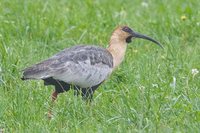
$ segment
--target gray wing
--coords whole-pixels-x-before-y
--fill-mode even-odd
[[[81,45],[83,46],[76,46],[69,48],[66,49],[62,51],[50,58],[32,66],[27,68],[23,70],[23,78],[21,79],[44,79],[50,77],[59,77],[59,75],[68,71],[72,71],[73,68],[73,71],[75,66],[76,68],[77,64],[79,64],[83,63],[87,66],[95,66],[100,67],[104,65],[105,66],[107,66],[112,69],[113,65],[113,61],[112,56],[106,49],[95,46],[87,46]]]

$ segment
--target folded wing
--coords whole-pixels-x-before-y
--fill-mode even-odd
[[[90,84],[94,85],[99,83],[101,82],[111,73],[113,65],[112,56],[107,50],[96,46],[87,46],[81,45],[83,46],[76,46],[66,49],[62,51],[50,58],[23,70],[23,78],[21,79],[43,79],[51,77],[65,82],[70,83],[76,84],[80,86],[86,87]]]

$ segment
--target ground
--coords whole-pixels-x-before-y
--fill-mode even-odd
[[[4,0],[0,0],[0,106],[0,132],[83,132],[87,133],[91,132],[200,132],[200,72],[200,32],[200,2],[197,0],[168,1],[160,0],[162,1],[150,0],[146,1],[132,0],[87,0],[83,1],[73,0],[61,0],[57,1],[51,0],[46,1],[36,0],[14,0],[10,1]],[[125,61],[97,91],[94,96],[94,100],[92,104],[87,104],[81,100],[81,97],[73,97],[73,91],[60,95],[53,109],[54,118],[48,121],[47,112],[50,105],[50,95],[53,91],[52,87],[44,87],[42,81],[29,81],[25,82],[21,80],[21,70],[26,67],[45,59],[65,48],[78,44],[93,44],[107,47],[111,33],[117,25],[123,25],[125,24],[139,32],[150,36],[157,40],[164,46],[164,50],[149,41],[138,39],[129,44]]]

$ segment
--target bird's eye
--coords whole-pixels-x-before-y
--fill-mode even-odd
[[[121,29],[126,32],[131,33],[133,31],[128,27],[126,26]]]

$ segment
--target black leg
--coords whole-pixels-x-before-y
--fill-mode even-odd
[[[81,92],[82,90],[82,96],[83,100],[89,101],[88,100],[91,102],[93,98],[93,95],[95,91],[100,85],[101,83],[97,85],[90,88],[82,88]]]
[[[93,93],[94,93],[92,90],[92,88],[82,88],[81,92],[82,90],[82,98],[83,100],[89,102],[87,101],[91,102],[93,97]]]

